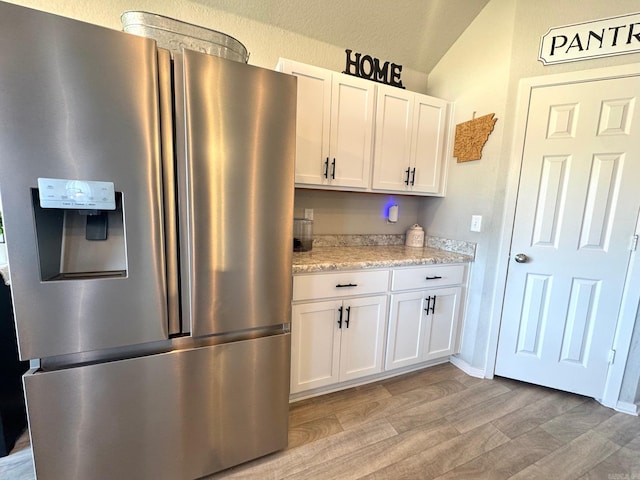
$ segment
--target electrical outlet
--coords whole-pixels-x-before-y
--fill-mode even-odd
[[[481,232],[482,222],[482,216],[480,215],[472,215],[470,229],[470,231],[475,232]]]
[[[313,220],[314,218],[314,210],[309,208],[305,208],[304,211],[304,218],[309,220]]]

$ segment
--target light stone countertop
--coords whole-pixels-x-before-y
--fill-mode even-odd
[[[293,274],[329,271],[381,268],[469,262],[473,261],[473,256],[465,254],[452,252],[428,247],[420,248],[392,245],[394,246],[352,246],[314,247],[310,252],[293,252]]]

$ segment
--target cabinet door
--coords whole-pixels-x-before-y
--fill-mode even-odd
[[[372,187],[375,190],[404,191],[408,189],[408,177],[410,168],[411,136],[413,117],[413,93],[397,88],[379,85],[377,99],[374,156]]]
[[[411,161],[412,175],[415,167],[415,176],[412,180],[411,191],[418,193],[439,193],[445,149],[444,145],[446,128],[447,108],[447,102],[430,96],[416,94],[415,97],[412,136]]]
[[[425,292],[419,291],[392,295],[389,322],[385,370],[389,370],[408,366],[422,361],[422,353],[424,341],[425,321]]]
[[[301,304],[292,306],[291,347],[291,394],[331,384],[338,381],[340,353],[340,333],[337,322],[339,309],[342,305],[342,301],[327,301],[321,302]]]
[[[332,82],[331,103],[330,150],[328,170],[329,183],[335,186],[367,189],[369,185],[372,151],[375,96],[375,83],[346,75],[334,73]]]
[[[325,162],[329,155],[329,138],[331,103],[332,73],[324,69],[287,60],[281,60],[278,66],[279,70],[297,77],[297,105],[295,179],[295,184],[323,185],[329,182],[325,176]]]
[[[340,381],[345,381],[381,372],[383,364],[384,342],[385,325],[387,305],[387,295],[381,295],[373,297],[345,299],[343,303],[343,320],[341,332]]]
[[[458,344],[458,324],[461,290],[460,286],[451,288],[435,289],[422,292],[426,299],[431,297],[431,300],[427,300],[426,306],[429,310],[425,316],[426,322],[422,359],[423,361],[444,357],[457,353]]]

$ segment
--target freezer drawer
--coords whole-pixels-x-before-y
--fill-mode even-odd
[[[111,479],[193,479],[287,447],[290,346],[289,333],[267,337],[52,372],[27,374],[24,379],[26,391],[37,480]]]

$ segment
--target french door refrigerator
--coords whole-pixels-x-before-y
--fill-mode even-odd
[[[33,361],[24,383],[37,479],[194,479],[285,447],[287,442],[290,344],[289,340],[296,87],[294,77],[188,50],[172,58],[151,40],[0,2],[0,188],[20,357]]]

